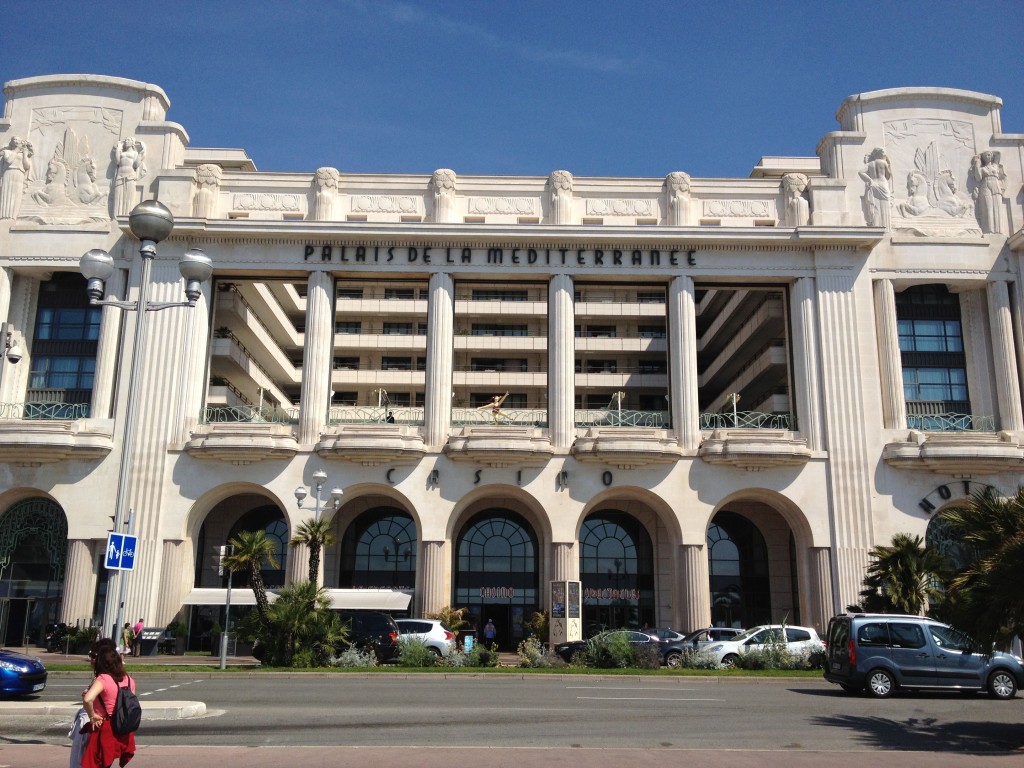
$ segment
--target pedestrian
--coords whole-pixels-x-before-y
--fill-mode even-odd
[[[96,676],[91,685],[83,694],[83,704],[89,719],[89,738],[82,755],[81,768],[107,768],[117,761],[120,766],[126,765],[134,756],[136,747],[134,733],[119,735],[113,732],[110,719],[113,714],[119,684],[127,678],[127,686],[134,692],[136,683],[125,671],[122,660],[116,650],[108,646],[98,649],[94,668]]]
[[[123,660],[127,654],[131,652],[135,642],[135,631],[127,621],[122,628],[120,642],[117,649]]]
[[[89,715],[83,705],[77,712],[72,722],[72,726],[68,735],[72,740],[69,768],[80,768],[83,754],[88,744],[91,727]],[[96,675],[95,664],[100,650],[106,648],[117,650],[114,641],[109,638],[98,638],[91,646],[88,656],[94,679]],[[87,693],[87,689],[82,692],[83,697]]]
[[[488,646],[495,642],[496,634],[496,627],[491,619],[488,619],[483,632],[487,647]]]
[[[144,627],[144,620],[140,617],[133,628],[134,632],[134,640],[132,644],[132,656],[141,656],[141,647],[142,635]]]

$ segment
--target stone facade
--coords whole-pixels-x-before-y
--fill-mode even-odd
[[[587,622],[694,627],[785,619],[819,627],[857,597],[870,549],[902,531],[926,535],[935,510],[983,485],[1014,492],[1024,465],[1021,188],[1024,135],[1002,133],[998,97],[948,89],[898,88],[848,97],[814,157],[764,157],[747,179],[702,179],[668,169],[662,178],[589,178],[558,169],[546,176],[360,175],[339,167],[261,174],[242,150],[190,148],[185,128],[165,119],[170,101],[156,85],[100,76],[45,76],[6,83],[0,154],[0,317],[25,354],[0,377],[0,557],[7,640],[46,621],[102,621],[106,537],[121,485],[139,537],[138,570],[127,582],[126,612],[160,626],[179,614],[199,626],[213,615],[197,594],[221,588],[211,553],[241,527],[262,527],[285,539],[312,512],[292,495],[322,468],[343,497],[332,518],[339,543],[324,551],[322,579],[341,603],[405,593],[411,616],[456,604],[496,619],[508,645],[520,636],[523,617],[546,606],[549,580],[581,580]],[[158,248],[146,290],[151,301],[181,301],[176,261],[188,247],[205,249],[216,269],[194,309],[173,307],[149,315],[139,372],[137,421],[126,479],[120,479],[134,330],[121,308],[87,309],[77,263],[86,250],[103,247],[116,259],[107,297],[134,300],[140,293],[141,265],[126,215],[142,199],[158,199],[175,215],[175,230]],[[55,519],[67,528],[45,558],[27,544]],[[285,548],[280,580],[300,578],[306,561]]]

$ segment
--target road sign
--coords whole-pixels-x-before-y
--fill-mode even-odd
[[[105,567],[109,569],[120,570],[133,570],[137,551],[137,536],[121,534],[110,532],[108,536]]]

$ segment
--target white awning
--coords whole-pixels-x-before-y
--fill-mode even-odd
[[[325,590],[331,601],[331,607],[338,610],[354,610],[407,611],[412,596],[405,592],[383,589],[329,589]],[[183,605],[220,606],[226,604],[227,590],[222,588],[193,588],[183,601]],[[238,587],[231,590],[231,605],[248,606],[255,605],[255,596],[249,587]],[[268,599],[271,603],[277,600],[278,594],[268,590]]]

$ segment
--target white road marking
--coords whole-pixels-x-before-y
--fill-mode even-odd
[[[708,698],[673,698],[651,697],[609,697],[587,696],[577,696],[577,700],[597,700],[620,701],[626,700],[649,701],[674,701],[697,702],[724,702],[724,699]]]

